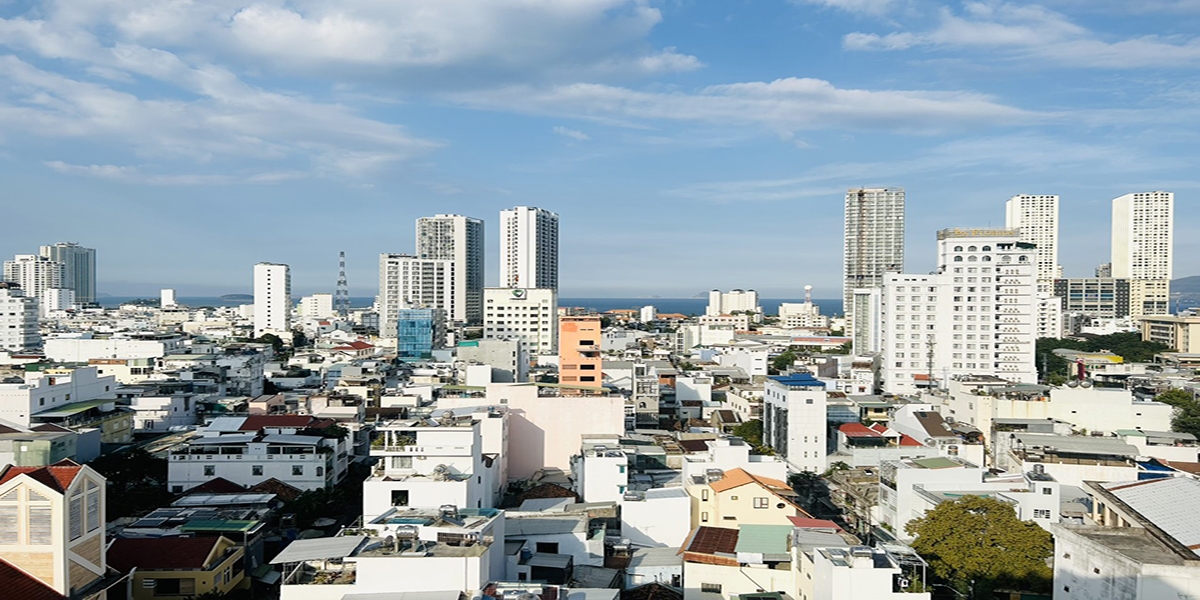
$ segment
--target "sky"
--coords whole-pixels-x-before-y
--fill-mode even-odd
[[[708,289],[755,288],[765,297],[796,297],[811,283],[816,298],[840,297],[844,190],[861,186],[903,187],[907,190],[906,271],[932,271],[937,229],[1003,225],[1006,198],[1020,193],[1061,195],[1060,258],[1066,276],[1085,277],[1109,257],[1110,199],[1133,191],[1175,191],[1175,277],[1200,274],[1200,217],[1197,173],[1200,128],[1200,0],[1075,0],[948,2],[913,0],[498,0],[188,1],[69,0],[61,2],[0,1],[0,257],[36,252],[38,246],[67,240],[97,249],[98,291],[114,295],[150,294],[171,286],[182,296],[250,292],[254,262],[288,262],[295,295],[334,291],[338,251],[346,251],[351,295],[368,296],[378,292],[378,254],[414,251],[414,219],[445,212],[486,220],[488,285],[498,282],[498,211],[523,204],[560,213],[560,295],[690,297]]]

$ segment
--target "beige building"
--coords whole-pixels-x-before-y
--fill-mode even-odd
[[[102,587],[107,571],[104,549],[105,479],[89,467],[65,460],[46,467],[6,467],[0,474],[0,570],[4,571],[7,588],[1,595],[7,598],[48,598],[46,587],[63,596],[71,598],[88,597]]]
[[[789,517],[810,517],[796,502],[796,496],[786,482],[766,477],[757,476],[738,468],[724,472],[722,477],[705,483],[686,486],[692,501],[692,527],[737,528],[742,525],[789,525]]]
[[[113,540],[109,549],[110,565],[121,573],[132,573],[132,600],[147,600],[169,596],[192,598],[206,594],[222,595],[236,589],[249,587],[242,564],[245,550],[224,536],[185,538],[120,538]]]
[[[1148,316],[1140,318],[1143,341],[1160,343],[1172,347],[1176,352],[1185,353],[1200,353],[1200,316]]]

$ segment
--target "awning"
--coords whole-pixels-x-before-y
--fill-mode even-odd
[[[116,402],[116,399],[104,399],[102,400],[96,400],[80,402],[65,405],[53,410],[36,413],[31,416],[34,418],[55,418],[68,417],[100,406],[106,404],[112,404]]]
[[[567,569],[572,561],[572,555],[543,553],[534,553],[524,564],[533,567],[539,567],[559,569]]]
[[[294,541],[284,548],[275,558],[271,560],[269,564],[280,564],[302,562],[312,560],[320,560],[349,557],[370,538],[363,536],[349,537],[320,538]]]

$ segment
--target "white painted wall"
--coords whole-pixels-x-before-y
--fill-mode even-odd
[[[621,536],[635,546],[656,547],[679,547],[690,532],[690,499],[684,488],[661,488],[644,492],[644,500],[621,500]]]

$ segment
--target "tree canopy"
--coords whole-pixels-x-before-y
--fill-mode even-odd
[[[1200,437],[1200,404],[1191,393],[1181,389],[1170,389],[1159,394],[1155,397],[1156,401],[1175,407],[1172,418],[1172,430],[1181,433],[1189,433]]]
[[[772,361],[771,368],[776,374],[785,372],[790,369],[798,357],[796,352],[789,348],[789,349],[776,356]]]
[[[1049,590],[1053,570],[1046,564],[1054,549],[1052,535],[1033,522],[1020,520],[1011,505],[995,499],[976,496],[966,496],[957,500],[944,502],[921,518],[911,521],[906,527],[907,533],[918,536],[911,546],[928,561],[935,574],[963,593],[973,597],[991,598],[991,590],[1004,586],[1031,591]]]
[[[1036,362],[1040,377],[1049,382],[1052,374],[1056,382],[1067,375],[1067,361],[1053,354],[1053,350],[1063,348],[1089,352],[1110,351],[1121,356],[1128,362],[1147,362],[1152,360],[1155,354],[1171,350],[1167,346],[1153,342],[1143,342],[1140,333],[1132,332],[1072,339],[1041,338],[1036,341]],[[1046,368],[1043,373],[1043,364]]]

